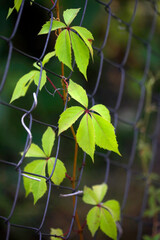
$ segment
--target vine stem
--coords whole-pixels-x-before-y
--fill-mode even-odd
[[[72,184],[72,188],[75,189],[76,174],[77,162],[78,150],[78,146],[75,132],[73,126],[70,127],[70,128],[72,132],[73,138],[74,136],[75,144],[74,158],[73,169]],[[65,64],[61,63],[61,69],[62,77],[61,82],[63,90],[63,99],[65,105],[66,99],[66,88],[65,84],[63,80],[64,74],[64,65]],[[75,215],[75,219],[78,227],[78,231],[80,239],[81,240],[85,239],[83,237],[83,232],[80,222],[79,217],[76,209]],[[60,15],[59,4],[59,0],[57,0],[56,9],[57,17],[60,21]],[[73,208],[75,205],[75,196],[73,196]],[[58,29],[58,35],[60,34],[62,30],[60,29]]]

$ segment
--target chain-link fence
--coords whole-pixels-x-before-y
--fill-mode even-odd
[[[14,13],[8,20],[5,20],[10,3],[0,2],[1,10],[0,53],[1,65],[0,70],[1,80],[0,91],[1,95],[0,102],[1,144],[0,169],[0,219],[1,239],[50,239],[50,228],[62,228],[65,234],[64,239],[78,239],[78,233],[75,223],[75,210],[79,212],[84,234],[84,239],[92,239],[85,223],[85,217],[89,208],[81,202],[81,196],[76,195],[74,209],[71,198],[60,197],[61,194],[82,190],[84,185],[90,186],[104,182],[108,183],[109,189],[107,199],[113,198],[119,200],[121,207],[121,222],[123,233],[119,235],[118,239],[142,239],[144,234],[152,235],[155,221],[157,227],[154,233],[159,233],[159,216],[148,218],[144,215],[147,205],[149,188],[151,184],[159,186],[157,179],[152,181],[150,176],[153,171],[158,175],[160,171],[159,164],[159,132],[160,124],[159,93],[159,61],[160,57],[159,44],[159,2],[155,0],[145,1],[125,1],[113,0],[107,1],[85,0],[77,2],[70,1],[64,2],[60,0],[60,11],[69,8],[81,8],[81,18],[77,18],[77,25],[84,26],[92,32],[95,38],[93,43],[94,53],[94,62],[90,63],[88,71],[88,80],[87,84],[75,68],[73,73],[65,69],[65,78],[75,78],[86,87],[91,105],[101,103],[107,106],[111,112],[122,157],[117,157],[115,154],[96,148],[95,161],[93,165],[89,158],[79,150],[78,163],[79,167],[76,188],[72,189],[69,177],[70,171],[62,185],[56,186],[50,179],[46,177],[48,188],[47,194],[34,207],[32,196],[25,198],[25,193],[23,185],[23,179],[24,167],[28,162],[24,155],[20,156],[19,152],[26,152],[32,141],[39,143],[43,132],[48,125],[57,131],[57,120],[64,108],[63,104],[57,92],[61,92],[61,75],[58,61],[54,58],[45,70],[47,74],[58,90],[53,91],[48,80],[43,91],[39,91],[42,69],[42,60],[47,51],[53,51],[55,39],[50,30],[44,38],[37,35],[45,21],[51,19],[51,25],[56,13],[55,9],[57,1],[31,1],[25,0],[22,4],[18,14]],[[30,91],[26,97],[12,104],[9,103],[13,90],[18,79],[28,71],[34,62],[38,63],[41,70],[38,88],[31,87]],[[63,160],[69,170],[71,168],[74,148],[74,139],[65,133],[57,138],[54,150],[55,156]],[[109,239],[98,231],[94,239]],[[65,107],[70,104],[67,100]]]

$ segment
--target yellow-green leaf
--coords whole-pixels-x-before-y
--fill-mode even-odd
[[[48,127],[44,134],[43,133],[42,140],[42,145],[44,152],[48,158],[49,157],[50,157],[52,149],[54,144],[55,138],[55,133],[51,127]]]
[[[47,157],[43,151],[42,151],[40,147],[39,149],[39,146],[33,143],[32,143],[30,147],[25,156],[26,157],[35,157],[46,158]]]
[[[63,15],[64,21],[68,27],[77,15],[80,10],[80,8],[75,8],[77,9],[68,9],[63,12]]]
[[[54,51],[47,53],[44,57],[42,63],[43,67],[46,63],[48,63],[49,60],[54,56],[55,56],[55,51]]]
[[[72,98],[73,98],[80,103],[86,108],[88,108],[88,98],[85,90],[78,84],[77,84],[71,80],[69,82],[68,91]]]
[[[23,177],[25,190],[26,191],[26,195],[27,197],[29,193],[32,193],[34,198],[34,204],[44,195],[47,190],[46,180],[43,178],[31,175],[27,175],[29,176],[27,177]],[[45,176],[45,173],[46,161],[42,160],[35,160],[25,166],[24,171],[40,175]],[[28,178],[28,177],[32,177],[41,180],[39,181],[34,179]]]
[[[50,233],[52,235],[56,235],[55,236],[51,236],[50,239],[51,240],[62,240],[62,238],[61,237],[63,237],[63,231],[61,229],[57,228],[58,229],[51,228]],[[57,236],[62,236],[60,237],[59,237]]]
[[[94,190],[86,186],[84,186],[83,195],[83,201],[88,204],[95,205],[99,204],[99,201],[94,191],[92,191]]]
[[[46,72],[44,69],[42,72],[41,79],[40,88],[39,89],[41,90],[45,84],[46,82]],[[38,86],[39,82],[40,78],[39,80],[40,76],[40,71],[34,71],[36,72],[34,76],[34,81],[37,86]]]
[[[92,119],[95,131],[95,141],[98,146],[105,149],[116,152],[117,153],[120,155],[121,155],[118,149],[118,144],[117,142],[115,133],[113,125],[108,121],[104,119],[100,116],[94,113],[92,113]]]
[[[92,33],[85,28],[83,27],[78,26],[75,26],[71,28],[73,29],[78,33],[85,43],[89,49],[90,52],[93,59],[93,53],[92,42],[91,44],[92,40],[94,40]]]
[[[118,201],[114,200],[109,200],[105,202],[104,201],[103,205],[106,209],[107,208],[113,217],[115,221],[119,221],[120,219],[120,206]]]
[[[63,30],[59,35],[56,41],[55,48],[56,55],[58,58],[60,62],[62,62],[72,70],[73,70],[72,67],[71,63],[72,59],[71,52],[71,44],[70,40],[69,31],[67,30]]]
[[[63,181],[65,177],[65,173],[67,172],[65,167],[63,163],[63,162],[58,159],[57,158],[56,166],[53,174],[51,178],[51,179],[56,185],[60,185],[62,181]],[[55,158],[51,157],[53,158],[49,158],[48,161],[48,174],[51,175],[55,161]]]
[[[82,150],[88,154],[89,154],[92,159],[93,162],[94,160],[95,142],[95,136],[94,129],[93,125],[92,120],[89,114],[85,114],[82,119],[79,125],[76,136],[77,138],[78,145],[82,148]]]
[[[54,20],[52,24],[51,32],[52,31],[54,31],[60,28],[64,28],[67,26],[65,24],[59,21]],[[47,34],[49,32],[51,21],[47,21],[42,27],[42,28],[38,34],[38,35]]]
[[[92,236],[93,237],[98,229],[100,224],[100,208],[98,207],[94,207],[88,212],[87,217],[87,224]]]
[[[12,97],[10,101],[10,103],[19,98],[23,96],[25,96],[26,93],[29,87],[33,80],[33,78],[35,74],[38,71],[30,71],[30,72],[22,76],[18,81],[13,92]]]
[[[93,188],[93,192],[94,192],[98,200],[98,203],[101,203],[103,199],[107,192],[108,186],[107,188],[107,184],[104,183],[99,185],[95,185],[91,188]]]
[[[58,122],[59,128],[59,130],[58,135],[69,128],[69,127],[73,125],[78,118],[84,113],[84,109],[82,107],[76,106],[72,106],[74,107],[71,107],[65,110],[60,116],[60,118]]]
[[[117,238],[117,231],[116,224],[112,216],[108,211],[101,207],[100,216],[100,229],[108,236],[114,240],[118,239]]]
[[[85,43],[83,42],[79,36],[77,36],[77,34],[71,31],[70,32],[71,42],[75,58],[76,63],[80,71],[84,76],[86,79],[87,81],[87,73],[86,73],[89,62],[89,50]]]
[[[91,108],[89,109],[95,111],[96,112],[102,116],[102,118],[103,118],[108,121],[111,122],[110,112],[109,111],[106,107],[107,106],[105,106],[101,104],[96,104],[98,105],[95,105]]]

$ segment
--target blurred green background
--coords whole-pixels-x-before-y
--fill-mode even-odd
[[[120,118],[126,121],[134,122],[141,94],[140,82],[143,77],[147,55],[147,45],[142,43],[148,39],[154,14],[154,10],[151,1],[138,1],[135,18],[132,27],[133,32],[138,38],[132,37],[131,46],[127,61],[124,67],[126,73],[122,100],[117,112]],[[46,36],[37,36],[42,26],[49,18],[47,12],[33,3],[31,7],[28,0],[26,1],[19,27],[13,39],[13,46],[26,53],[36,57],[40,57],[44,47]],[[26,132],[21,124],[22,112],[0,104],[0,159],[5,161],[17,163],[20,159],[20,152],[23,151],[26,139]],[[111,109],[115,108],[122,81],[121,80],[122,75],[119,69],[106,61],[103,65],[102,73],[99,86],[95,96],[95,102],[104,104]],[[25,198],[25,190],[21,181],[21,188],[13,217],[11,219],[11,223],[26,225],[36,227],[40,225],[46,201],[47,195],[38,201],[34,207],[32,196]],[[69,198],[65,199],[59,197],[59,190],[53,188],[47,217],[42,231],[49,233],[50,227],[62,227],[65,233],[68,229],[72,215],[72,202]],[[125,55],[129,34],[125,25],[112,17],[109,32],[107,43],[103,50],[104,57],[116,63],[121,63]],[[88,4],[84,19],[83,26],[91,31],[95,39],[93,45],[98,48],[101,48],[104,38],[108,21],[108,15],[103,6],[96,1],[90,0]],[[9,103],[15,86],[19,78],[28,72],[33,69],[33,60],[13,50],[13,52],[5,86],[1,94],[0,100]],[[13,167],[1,163],[0,170],[0,216],[8,216],[12,206],[17,182],[18,174]],[[38,97],[38,105],[33,113],[33,117],[40,121],[51,124],[56,125],[60,114],[63,110],[63,103],[58,94],[53,97],[43,88]],[[133,126],[120,121],[119,120],[116,133],[122,158],[114,154],[109,155],[113,162],[128,163],[130,158],[134,132]],[[106,165],[104,157],[96,155],[94,164],[92,164],[91,159],[87,156],[86,164],[80,187],[82,190],[84,185],[90,186],[103,183],[106,171]],[[153,75],[156,79],[153,91],[153,100],[155,105],[160,88],[159,78],[160,40],[159,42],[160,25],[160,18],[157,14],[157,21],[154,35],[150,44],[153,50],[150,60],[150,67],[147,76],[147,80]],[[121,204],[123,200],[125,186],[127,179],[126,170],[113,164],[110,168],[110,172],[108,182],[109,188],[107,199],[117,199]],[[135,173],[131,177],[131,184],[129,190],[129,195],[124,213],[132,217],[139,215],[144,192],[144,182],[139,179]],[[86,88],[88,93],[92,93],[96,83],[99,70],[100,57],[95,50],[94,62],[90,61],[88,72],[88,82],[86,82],[75,66],[72,77],[76,82],[82,85]],[[6,20],[8,9],[13,6],[13,2],[1,0],[0,7],[0,36],[9,37],[13,30],[18,14],[14,11],[12,15]],[[129,22],[133,13],[135,1],[123,0],[113,0],[111,6],[112,12],[119,18],[126,22]],[[59,157],[65,163],[69,175],[72,175],[72,164],[74,152],[74,142],[62,136]],[[132,220],[124,218],[122,239],[136,240],[137,224]],[[14,240],[24,239],[22,240],[38,239],[34,231],[11,227],[11,239]],[[37,89],[32,83],[26,96],[13,102],[14,105],[29,110],[33,101],[32,93]],[[2,79],[8,55],[8,44],[2,39],[0,39],[0,79]],[[32,128],[33,142],[41,146],[41,137],[46,128],[46,126],[33,122]],[[85,1],[60,1],[60,11],[70,8],[83,8]],[[89,209],[89,206],[84,205],[80,198],[78,206],[81,222],[85,222],[85,216]],[[54,72],[60,74],[60,64],[56,58],[52,58],[54,59],[48,63],[47,68]],[[137,152],[132,168],[135,171],[142,171],[141,160]],[[154,131],[157,114],[156,112],[152,114],[149,134]],[[0,219],[0,231],[1,239],[5,239],[6,229],[4,222]],[[47,50],[47,52],[53,51],[54,47],[55,39],[54,33],[52,33]],[[49,73],[48,75],[55,84],[57,88],[61,87],[60,80],[56,77]],[[81,167],[83,153],[79,149],[78,166]],[[73,23],[78,26],[82,13],[82,9],[79,15]],[[85,227],[85,239],[91,239],[91,235]],[[151,234],[151,227],[144,228],[144,234]],[[53,4],[49,0],[45,2],[45,6],[50,8]],[[98,231],[98,239],[108,239]],[[49,91],[54,92],[48,82],[46,86]],[[70,186],[69,180],[65,178],[64,185]],[[28,161],[26,158],[21,168],[23,169]],[[78,239],[75,232],[70,239]],[[107,153],[101,149],[96,148],[97,152]],[[65,75],[68,76],[69,70],[65,67]],[[43,5],[45,1],[34,1]],[[53,153],[54,157],[56,150],[56,142]],[[158,173],[160,169],[157,164],[156,170]],[[65,134],[71,136],[69,131]],[[153,223],[149,219],[148,224]],[[47,236],[43,239],[50,239]],[[27,119],[24,120],[28,124]]]

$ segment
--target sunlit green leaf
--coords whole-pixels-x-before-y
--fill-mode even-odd
[[[73,70],[72,67],[71,62],[72,58],[71,53],[71,44],[70,40],[69,31],[67,30],[63,30],[58,37],[56,41],[55,48],[56,55],[58,58],[60,62],[62,62],[72,70]]]
[[[89,49],[92,57],[93,59],[93,50],[92,46],[91,41],[94,40],[92,33],[85,28],[83,27],[78,26],[75,26],[71,28],[73,29],[78,33],[85,43]]]
[[[80,103],[86,108],[88,107],[88,98],[85,90],[78,84],[77,84],[71,80],[69,82],[68,91],[72,98],[73,98]]]
[[[117,239],[117,231],[116,224],[112,216],[108,211],[101,207],[100,220],[100,228],[106,235],[115,240]]]
[[[68,27],[70,24],[74,19],[77,15],[80,10],[80,8],[75,8],[77,9],[68,9],[63,12],[63,15],[64,21]]]
[[[30,147],[25,156],[26,157],[37,157],[46,158],[47,157],[43,151],[42,151],[40,147],[39,149],[39,146],[33,143],[32,143]]]
[[[43,133],[42,140],[42,146],[45,153],[47,157],[50,157],[52,149],[54,144],[55,138],[55,133],[51,127],[48,127],[44,134]]]
[[[89,62],[89,52],[88,48],[85,43],[81,40],[77,34],[71,31],[70,30],[70,34],[72,46],[75,58],[76,63],[80,71],[84,76],[86,79],[87,81],[87,75],[86,73]]]
[[[118,201],[114,200],[109,200],[105,202],[104,201],[103,206],[107,208],[113,217],[115,221],[119,221],[120,219],[120,206]]]
[[[56,185],[60,185],[60,183],[64,180],[65,176],[66,171],[67,172],[65,167],[62,161],[61,161],[57,159],[56,166],[53,174],[51,178],[51,179]],[[49,175],[51,175],[53,168],[55,160],[55,158],[51,157],[53,158],[49,158],[48,161],[48,171]]]
[[[97,197],[95,192],[90,188],[86,186],[84,186],[83,197],[83,201],[88,204],[95,205],[99,204],[99,200],[98,197]]]
[[[107,184],[103,183],[104,184],[95,185],[91,188],[93,188],[93,192],[94,192],[98,200],[98,203],[101,203],[103,199],[107,192],[108,186],[107,188]]]
[[[78,145],[82,148],[82,150],[88,154],[89,154],[93,161],[94,161],[95,142],[95,136],[94,129],[93,125],[92,120],[89,114],[85,114],[82,119],[79,125],[76,136],[77,138]]]
[[[67,26],[65,24],[59,21],[53,20],[51,31],[53,31],[61,28],[65,28]],[[51,21],[47,21],[42,27],[42,28],[38,34],[39,35],[43,34],[47,34],[49,32]]]
[[[43,69],[41,77],[40,89],[40,91],[45,84],[46,82],[46,71],[44,70]],[[36,71],[36,74],[34,76],[34,81],[37,86],[38,86],[39,82],[40,75],[40,71]]]
[[[98,146],[105,149],[116,152],[117,153],[120,155],[118,148],[118,144],[117,142],[115,133],[113,125],[108,121],[104,119],[100,116],[94,113],[92,113],[92,118],[95,131],[95,141]]]
[[[99,227],[100,223],[100,208],[98,207],[94,207],[88,212],[87,217],[87,224],[90,231],[92,235],[92,237],[94,236]]]
[[[15,8],[14,6],[13,8],[9,8],[8,13],[6,18],[7,20],[12,13]]]
[[[22,0],[14,0],[14,6],[17,11],[18,12],[22,3]]]
[[[76,120],[83,114],[84,110],[82,107],[76,106],[72,106],[74,107],[71,107],[65,110],[60,116],[60,118],[58,122],[59,126],[59,130],[58,134],[59,134],[64,131],[68,129],[69,127],[73,125]]]
[[[38,72],[36,71],[32,71],[22,76],[18,81],[15,88],[11,98],[10,103],[19,98],[23,96],[25,96],[26,93],[29,87],[33,80],[33,78],[35,74],[35,72]]]
[[[24,182],[25,192],[26,190],[26,195],[27,197],[29,193],[32,193],[34,198],[34,204],[44,195],[47,190],[46,180],[45,179],[40,177],[34,176],[33,177],[37,179],[40,179],[40,181],[34,179],[30,179],[30,178],[24,176],[23,178]],[[45,176],[45,173],[46,161],[42,160],[35,160],[25,166],[24,171],[40,175]],[[33,175],[27,175],[30,177]]]
[[[55,56],[55,51],[54,51],[47,53],[44,57],[42,63],[43,67],[46,63],[48,63],[49,60],[54,56]]]
[[[90,107],[90,110],[93,110],[99,114],[106,120],[110,122],[111,122],[110,112],[109,111],[105,106],[101,104],[96,104],[98,105],[94,105],[91,109]]]
[[[51,235],[50,240],[62,240],[62,238],[57,236],[61,236],[63,237],[63,231],[61,229],[57,228],[58,229],[51,228],[50,234],[53,235],[55,235],[57,237],[52,236]]]

